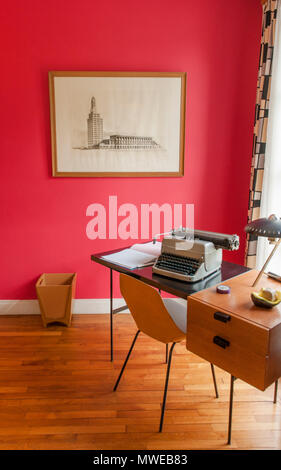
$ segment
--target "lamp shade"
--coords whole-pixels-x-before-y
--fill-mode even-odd
[[[246,225],[245,230],[247,233],[259,236],[271,238],[281,238],[281,219],[277,217],[274,213],[267,218],[263,218],[257,219]]]

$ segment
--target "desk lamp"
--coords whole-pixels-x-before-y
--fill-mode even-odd
[[[272,214],[267,218],[263,218],[257,219],[246,225],[245,231],[250,234],[268,238],[270,244],[275,245],[258,275],[252,286],[253,287],[255,286],[261,277],[267,266],[269,262],[272,258],[281,242],[281,219],[276,216],[277,215]]]

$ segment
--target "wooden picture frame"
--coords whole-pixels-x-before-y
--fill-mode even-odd
[[[184,175],[185,118],[186,96],[186,73],[160,72],[91,72],[49,71],[50,110],[52,150],[52,174],[56,177],[179,177]]]

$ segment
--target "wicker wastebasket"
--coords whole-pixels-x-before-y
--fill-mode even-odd
[[[44,327],[51,323],[58,322],[63,324],[69,326],[71,322],[72,310],[72,300],[75,294],[76,280],[76,273],[45,273],[41,275],[36,284],[36,291],[39,302],[42,320]]]

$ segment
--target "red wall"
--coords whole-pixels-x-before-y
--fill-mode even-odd
[[[42,272],[78,272],[77,298],[103,298],[108,296],[108,271],[90,262],[90,253],[127,245],[129,241],[87,240],[85,230],[88,219],[85,214],[88,205],[95,202],[107,205],[109,195],[117,195],[119,204],[130,202],[140,207],[140,203],[195,203],[195,224],[197,228],[239,234],[241,238],[241,247],[238,253],[225,253],[225,259],[243,264],[245,241],[243,228],[246,223],[256,82],[261,24],[260,0],[202,0],[198,2],[191,0],[106,0],[49,0],[45,2],[16,0],[5,4],[0,31],[1,39],[1,87],[0,140],[1,172],[0,176],[1,208],[0,248],[1,252],[0,299],[26,299],[35,297],[34,282]],[[187,71],[187,106],[185,176],[181,178],[52,178],[49,114],[48,70],[90,70]]]

